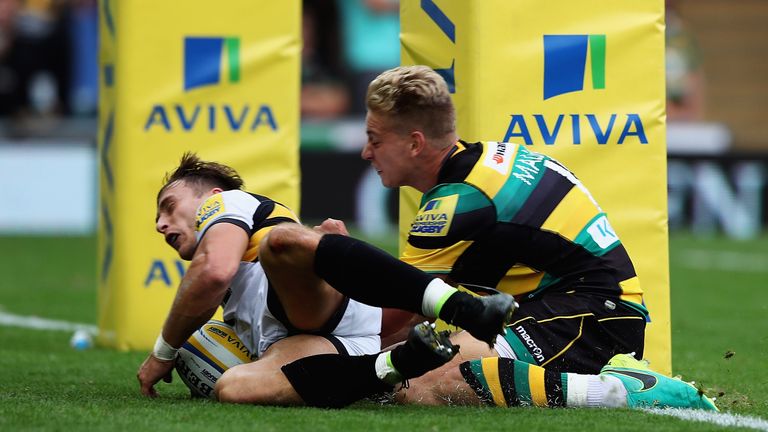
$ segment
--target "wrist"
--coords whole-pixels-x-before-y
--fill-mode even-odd
[[[158,337],[155,343],[153,350],[152,355],[159,360],[166,361],[171,361],[175,359],[178,353],[179,348],[174,348],[167,342],[166,342],[161,333]]]

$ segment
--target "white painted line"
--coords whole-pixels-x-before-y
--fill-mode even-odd
[[[749,428],[762,431],[768,431],[768,421],[760,418],[728,413],[688,409],[671,408],[663,409],[652,408],[643,410],[653,414],[675,417],[684,420],[708,423],[725,427],[736,427]]]
[[[84,330],[93,335],[98,334],[98,327],[88,324],[41,318],[36,316],[26,316],[11,314],[0,310],[0,326],[7,326],[43,330],[73,331],[80,330]]]
[[[672,255],[672,260],[680,263],[686,267],[696,269],[741,272],[764,273],[768,272],[768,254],[764,253],[747,252],[739,251],[717,251],[706,249],[684,249]]]

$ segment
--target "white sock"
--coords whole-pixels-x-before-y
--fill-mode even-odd
[[[593,378],[601,383],[599,385],[595,384],[597,386],[601,387],[602,402],[595,406],[612,408],[627,407],[627,391],[622,381],[616,377],[608,375],[598,375]]]
[[[390,355],[392,351],[388,351],[379,354],[376,359],[375,366],[377,377],[384,382],[393,385],[397,384],[403,381],[401,374],[393,367]]]
[[[567,373],[567,390],[566,407],[587,407],[587,397],[589,385],[589,375],[584,375],[572,373]]]
[[[427,317],[432,318],[437,318],[439,314],[439,310],[445,302],[453,293],[457,292],[457,290],[439,278],[434,278],[428,285],[423,294],[422,307],[422,314]]]
[[[586,375],[571,373],[567,373],[567,407],[607,407],[611,408],[627,406],[627,392],[621,380],[615,377],[604,375]]]

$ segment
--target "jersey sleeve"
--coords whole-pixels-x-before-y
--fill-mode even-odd
[[[232,191],[225,191],[208,197],[199,208],[197,212],[195,226],[196,228],[198,243],[210,227],[218,223],[230,223],[241,227],[249,236],[252,234],[253,222],[253,216],[260,203],[248,194],[242,191],[236,190]]]
[[[450,273],[456,261],[476,237],[494,225],[496,218],[496,210],[491,200],[482,192],[474,186],[463,183],[441,185],[432,189],[422,198],[421,207],[412,222],[408,237],[408,242],[401,257],[403,261],[429,273],[440,274]]]
[[[200,242],[207,231],[212,226],[219,223],[230,223],[243,229],[249,238],[248,245],[242,260],[247,262],[256,261],[258,257],[259,241],[276,225],[283,222],[299,222],[298,217],[288,208],[266,197],[248,193],[240,190],[231,190],[212,195],[199,207],[196,218],[197,241]]]
[[[261,204],[253,215],[253,225],[251,231],[251,237],[248,250],[243,260],[254,261],[258,256],[258,247],[259,243],[273,227],[281,223],[290,222],[299,223],[299,219],[292,210],[281,204],[263,197],[255,196],[256,199],[260,199]]]

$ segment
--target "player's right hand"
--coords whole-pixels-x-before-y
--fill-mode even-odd
[[[156,397],[157,395],[154,385],[161,380],[170,383],[172,379],[172,372],[174,365],[174,360],[160,360],[150,354],[140,367],[137,373],[137,378],[139,381],[141,394],[151,397]]]

